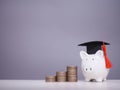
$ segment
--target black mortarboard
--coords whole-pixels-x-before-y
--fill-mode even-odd
[[[91,42],[87,42],[77,45],[80,46],[86,46],[87,48],[87,53],[90,54],[95,54],[97,52],[95,51],[102,50],[101,46],[104,44],[105,45],[111,45],[109,43],[101,41],[89,41]]]

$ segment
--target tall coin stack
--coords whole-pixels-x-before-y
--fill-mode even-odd
[[[70,82],[77,82],[78,81],[77,70],[77,66],[67,66],[67,81]]]
[[[56,72],[56,76],[57,82],[66,82],[66,78],[67,80],[66,76],[66,72]]]

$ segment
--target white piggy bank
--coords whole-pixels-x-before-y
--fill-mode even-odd
[[[94,80],[98,82],[105,81],[107,76],[109,72],[109,69],[106,68],[105,63],[104,55],[102,50],[98,50],[95,54],[88,54],[84,51],[80,51],[80,56],[82,60],[81,64],[81,68],[83,73],[83,75],[86,81],[93,81]]]

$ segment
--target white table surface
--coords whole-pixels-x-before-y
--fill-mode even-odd
[[[43,80],[0,80],[0,90],[120,90],[120,80],[108,80],[104,82],[87,82],[80,80],[77,82],[56,82],[52,83],[46,82]]]

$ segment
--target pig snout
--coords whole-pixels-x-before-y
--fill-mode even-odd
[[[84,67],[83,70],[85,72],[93,72],[93,68],[91,67]]]

